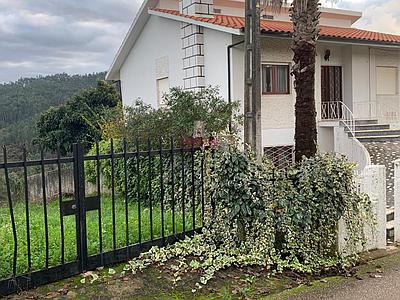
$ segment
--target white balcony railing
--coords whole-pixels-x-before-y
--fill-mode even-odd
[[[354,116],[352,112],[343,102],[339,101],[331,101],[327,102],[321,102],[321,120],[338,120],[342,122],[345,127],[347,127],[348,131],[352,134],[353,138],[355,135],[355,120]]]

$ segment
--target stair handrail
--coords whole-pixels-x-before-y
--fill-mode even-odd
[[[343,102],[341,102],[342,112],[342,116],[341,120],[343,123],[347,128],[353,137],[355,138],[355,129],[356,125],[354,115],[350,108]]]

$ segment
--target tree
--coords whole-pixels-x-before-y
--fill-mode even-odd
[[[103,138],[108,139],[112,138],[119,139],[125,137],[129,140],[138,138],[143,141],[150,139],[154,141],[158,141],[159,137],[165,137],[172,136],[176,138],[192,136],[196,122],[199,121],[203,123],[204,131],[209,134],[221,132],[227,130],[229,124],[232,119],[235,124],[239,118],[236,114],[239,104],[235,102],[229,104],[220,96],[217,88],[208,87],[199,91],[188,91],[177,88],[172,88],[169,93],[166,93],[163,98],[164,105],[160,108],[156,109],[140,100],[136,101],[133,106],[124,108],[124,113],[113,113],[115,118],[106,119],[107,123],[101,125],[107,132],[103,132]],[[116,128],[115,124],[122,124]]]
[[[64,105],[57,107],[53,107],[41,115],[37,125],[37,131],[38,133],[33,143],[40,145],[46,149],[55,151],[59,146],[62,154],[64,154],[72,150],[72,144],[79,142],[83,143],[88,150],[95,141],[101,139],[102,135],[101,120],[107,116],[107,111],[118,106],[120,102],[119,95],[113,86],[104,81],[98,81],[97,87],[84,90],[74,96]]]
[[[290,10],[290,14],[293,24],[292,49],[294,53],[292,73],[295,78],[296,101],[295,108],[296,123],[295,130],[295,159],[297,163],[302,160],[303,156],[310,157],[314,156],[317,151],[316,107],[315,106],[315,73],[316,51],[316,44],[319,34],[319,20],[320,16],[319,5],[319,0],[293,0]],[[280,9],[284,2],[283,0],[266,0],[266,5],[271,6],[274,10]]]
[[[50,107],[62,105],[75,94],[83,89],[95,87],[99,79],[104,79],[105,72],[97,73],[82,75],[57,74],[48,76],[41,76],[34,78],[22,78],[17,81],[8,83],[0,84],[0,144],[30,144],[35,135],[36,125],[41,113],[49,109]]]

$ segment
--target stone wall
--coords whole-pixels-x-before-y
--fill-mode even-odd
[[[43,187],[42,174],[40,173],[28,177],[28,196],[29,202],[43,202]],[[49,201],[56,199],[58,199],[60,190],[59,179],[57,170],[45,172],[45,178],[46,200]],[[74,175],[72,169],[63,169],[61,172],[61,192],[63,196],[70,196],[74,195]],[[18,184],[11,182],[12,201],[24,200],[25,196],[24,184],[20,179]],[[5,182],[0,181],[0,203],[8,200],[5,188]],[[85,183],[86,195],[95,194],[97,193],[97,186],[87,182]],[[108,191],[106,188],[102,187],[102,193],[107,193]]]

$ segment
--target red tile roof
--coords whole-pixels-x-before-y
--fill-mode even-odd
[[[395,35],[352,28],[344,28],[329,26],[320,26],[321,30],[320,34],[322,37],[326,37],[346,39],[352,39],[368,41],[392,43],[400,43],[400,35]],[[216,14],[212,18],[186,15],[182,14],[175,10],[155,8],[154,11],[165,13],[198,21],[226,27],[234,29],[243,29],[245,25],[245,21],[244,17],[221,15]],[[261,31],[269,33],[280,33],[289,34],[293,31],[292,22],[267,20],[261,20]]]

